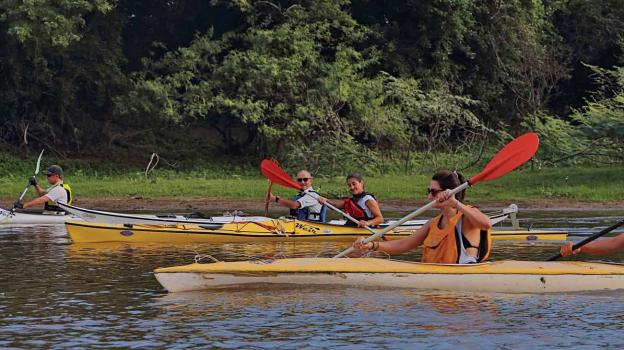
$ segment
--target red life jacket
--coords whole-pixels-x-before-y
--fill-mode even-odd
[[[358,220],[369,220],[374,218],[366,214],[367,210],[370,211],[368,208],[364,208],[357,203],[365,196],[369,195],[376,200],[375,196],[372,193],[364,192],[351,198],[346,198],[344,201],[344,205],[343,210],[348,214],[354,218]],[[362,205],[366,205],[363,202]],[[351,223],[349,220],[347,223]]]

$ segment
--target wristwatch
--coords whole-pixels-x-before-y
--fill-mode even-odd
[[[279,203],[280,197],[281,196],[276,196],[275,198],[275,202],[278,203]]]

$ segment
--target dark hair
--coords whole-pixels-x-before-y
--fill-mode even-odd
[[[362,176],[358,173],[350,173],[346,178],[347,183],[351,178],[355,179],[359,182],[362,182]]]
[[[441,189],[453,189],[465,182],[465,180],[462,174],[456,171],[450,171],[444,170],[436,173],[431,179],[437,181]],[[465,190],[463,190],[455,195],[455,198],[460,201],[463,202],[465,195]]]

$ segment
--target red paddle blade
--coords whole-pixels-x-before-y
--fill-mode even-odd
[[[293,188],[299,190],[301,189],[301,186],[297,183],[282,169],[274,162],[266,159],[261,162],[261,171],[264,176],[271,181],[282,186],[287,187]]]
[[[473,185],[481,181],[489,181],[500,177],[508,173],[522,165],[532,158],[539,146],[539,139],[537,133],[527,133],[520,136],[509,143],[498,152],[480,173],[469,179],[469,184]]]

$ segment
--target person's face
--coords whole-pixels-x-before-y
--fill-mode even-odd
[[[428,200],[432,201],[433,200],[438,199],[439,193],[440,193],[444,191],[440,186],[438,182],[434,180],[433,179],[430,183],[429,187],[427,190],[427,196]]]
[[[58,182],[60,178],[59,175],[55,174],[51,174],[53,175],[46,175],[47,177],[47,182],[50,184],[54,184]]]
[[[353,178],[349,178],[347,181],[347,186],[349,190],[353,195],[357,195],[363,192],[364,190],[364,183],[357,180],[358,179]]]
[[[302,187],[305,190],[311,187],[313,179],[310,173],[305,171],[300,171],[297,175],[297,181]]]

